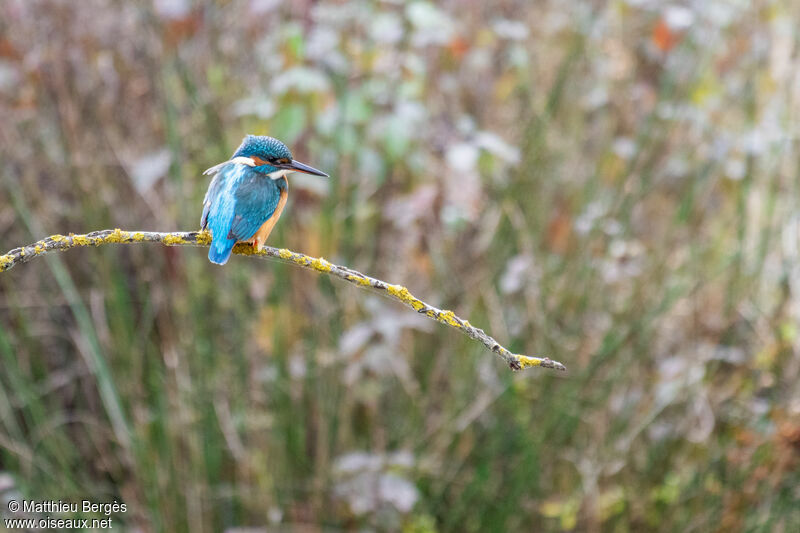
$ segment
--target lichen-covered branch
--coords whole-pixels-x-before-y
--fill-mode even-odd
[[[545,357],[537,357],[514,354],[502,346],[481,329],[473,326],[466,320],[460,318],[451,311],[439,309],[430,305],[411,294],[406,287],[392,284],[376,279],[349,268],[333,264],[322,258],[316,258],[284,249],[265,247],[259,252],[250,245],[239,243],[234,249],[234,253],[276,259],[342,279],[357,286],[381,292],[432,319],[459,330],[471,338],[480,342],[496,354],[515,371],[530,367],[542,367],[560,370],[566,370],[563,364]],[[180,232],[163,232],[129,231],[116,229],[98,231],[82,235],[53,235],[30,245],[11,250],[0,258],[0,273],[48,252],[69,249],[81,246],[96,246],[115,243],[157,242],[170,246],[209,246],[212,237],[208,231]]]

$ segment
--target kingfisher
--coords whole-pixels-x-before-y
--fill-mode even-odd
[[[279,218],[286,204],[288,196],[288,182],[285,174],[294,171],[328,178],[326,173],[294,160],[290,151],[284,143],[272,137],[247,135],[230,159],[206,170],[203,175],[213,175],[203,202],[201,229],[210,229],[212,236],[208,257],[212,263],[223,265],[227,262],[236,243],[243,242],[251,244],[260,252]]]

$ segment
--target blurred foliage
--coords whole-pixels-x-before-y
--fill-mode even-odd
[[[0,274],[0,498],[125,501],[129,510],[116,522],[143,531],[329,530],[456,531],[798,531],[800,525],[800,202],[797,161],[800,90],[800,4],[789,1],[579,1],[231,1],[6,0],[0,6],[0,249],[6,250],[50,234],[110,228],[169,230],[196,228],[207,181],[201,171],[227,158],[245,133],[269,134],[289,142],[297,157],[332,174],[331,181],[293,175],[289,206],[270,243],[325,257],[400,284],[480,325],[518,352],[549,355],[568,364],[569,375],[532,371],[515,375],[462,335],[426,323],[396,304],[288,266],[235,258],[224,269],[209,265],[202,250],[136,246],[71,251]]]

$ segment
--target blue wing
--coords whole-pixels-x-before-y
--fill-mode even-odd
[[[274,180],[262,174],[249,170],[246,177],[235,191],[236,204],[233,219],[230,230],[230,234],[240,240],[250,240],[258,230],[274,213],[280,200],[280,190]]]
[[[212,233],[212,242],[209,252],[209,260],[217,264],[226,263],[236,242],[250,240],[264,222],[272,216],[280,200],[280,190],[275,182],[267,176],[254,171],[250,166],[236,162],[229,163],[216,167],[217,172],[210,185],[204,201],[204,207],[201,222],[202,229],[208,228]]]

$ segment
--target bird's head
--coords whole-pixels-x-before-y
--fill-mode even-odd
[[[286,171],[276,175],[281,176],[287,172],[296,171],[324,177],[328,177],[327,174],[308,165],[294,160],[290,151],[284,143],[272,137],[264,136],[247,135],[231,159],[242,158],[247,158],[253,161],[254,170],[265,174],[272,175],[281,171]]]

